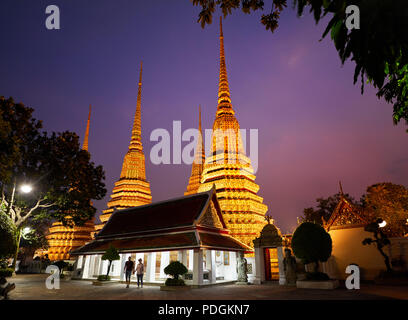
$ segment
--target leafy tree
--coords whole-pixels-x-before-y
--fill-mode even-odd
[[[177,261],[173,261],[164,269],[164,273],[172,276],[172,279],[166,279],[166,281],[165,285],[173,286],[176,285],[184,285],[184,281],[183,279],[179,279],[179,276],[186,274],[189,270],[181,262]]]
[[[331,17],[322,36],[324,38],[329,32],[339,55],[342,63],[348,60],[355,62],[354,83],[361,79],[361,91],[364,92],[364,83],[366,78],[377,90],[377,96],[393,104],[393,120],[396,125],[402,118],[408,122],[408,36],[406,30],[408,30],[408,2],[403,0],[292,0],[300,17],[306,7],[313,15],[317,24],[327,15]],[[202,27],[212,22],[212,16],[218,6],[225,17],[234,10],[240,9],[247,14],[259,10],[264,11],[265,2],[261,0],[192,0],[193,5],[201,6],[202,10],[199,14],[198,21]],[[271,7],[270,13],[262,15],[261,22],[267,30],[274,32],[277,28],[280,14],[287,5],[287,0],[270,0],[266,7],[268,11]],[[346,8],[350,5],[357,5],[360,11],[360,29],[348,30],[346,26]]]
[[[374,239],[370,238],[367,238],[362,241],[363,245],[366,245],[375,244],[378,250],[383,257],[387,270],[388,273],[391,273],[392,271],[390,260],[387,254],[383,251],[383,247],[389,245],[390,243],[388,237],[384,234],[379,226],[379,224],[384,220],[380,219],[377,219],[376,221],[365,226],[365,231],[373,233]]]
[[[120,258],[120,256],[116,248],[115,248],[111,244],[102,257],[102,260],[108,260],[109,262],[108,268],[107,271],[106,277],[107,279],[110,271],[111,265],[114,260],[119,260]]]
[[[6,99],[0,96],[0,123],[6,123],[6,129],[0,129],[0,145],[5,145],[11,156],[12,161],[6,157],[1,157],[0,188],[1,195],[0,204],[0,209],[2,213],[7,215],[16,230],[17,250],[15,256],[16,258],[22,230],[27,224],[34,224],[55,219],[61,221],[66,225],[80,225],[94,216],[96,209],[92,206],[91,199],[102,199],[107,191],[103,182],[104,174],[102,167],[90,162],[90,156],[87,151],[81,150],[78,137],[74,132],[51,133],[41,132],[42,123],[31,116],[34,110],[19,103],[15,103],[12,98]],[[25,183],[30,183],[34,190],[28,194],[21,193],[18,187]]]
[[[302,260],[304,264],[314,263],[314,273],[317,273],[318,261],[324,262],[330,257],[332,250],[332,241],[330,236],[323,227],[317,224],[309,222],[305,222],[298,226],[293,235],[292,240],[292,247],[294,255],[298,258]]]
[[[303,222],[311,222],[322,225],[323,221],[321,220],[327,221],[335,209],[341,198],[341,192],[327,198],[320,198],[316,199],[317,204],[316,206],[317,208],[310,207],[304,209],[304,215],[299,219]],[[344,198],[348,200],[351,204],[357,205],[357,202],[348,194],[343,194]]]
[[[8,216],[0,212],[0,261],[12,257],[16,250],[16,229],[14,225]]]
[[[379,183],[368,187],[366,195],[364,197],[364,211],[368,218],[373,221],[380,218],[385,220],[387,224],[381,231],[389,236],[402,237],[408,233],[408,189],[403,186],[390,183]]]

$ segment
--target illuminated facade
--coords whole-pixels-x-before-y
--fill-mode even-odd
[[[70,258],[69,252],[82,246],[86,243],[92,240],[93,233],[95,232],[94,221],[92,218],[81,226],[66,227],[59,221],[53,223],[49,229],[49,233],[47,236],[49,247],[48,251],[43,253],[42,255],[47,253],[50,260],[54,261],[57,260],[65,260]],[[90,124],[91,106],[89,106],[89,112],[86,130],[82,148],[83,150],[88,151],[89,128]]]
[[[191,174],[187,188],[187,189],[184,195],[188,195],[197,193],[198,189],[199,188],[203,170],[205,159],[205,153],[203,137],[202,133],[201,118],[201,107],[199,107],[199,126],[198,130],[199,132],[197,140],[197,145],[196,147],[194,161],[193,161]]]
[[[151,197],[150,184],[146,179],[145,168],[145,158],[141,138],[141,98],[142,76],[142,64],[141,66],[138,87],[138,91],[136,111],[133,124],[131,139],[128,151],[124,158],[121,172],[119,180],[116,182],[111,195],[111,198],[107,205],[107,208],[100,217],[101,223],[95,227],[96,231],[100,231],[113,213],[115,209],[118,210],[134,207],[151,203],[152,195]]]
[[[253,240],[259,236],[260,232],[266,223],[265,218],[267,207],[263,202],[263,198],[257,195],[259,187],[255,182],[255,175],[250,160],[245,154],[240,133],[240,128],[233,109],[231,101],[225,59],[222,24],[222,20],[220,18],[220,61],[219,84],[217,113],[213,126],[211,153],[206,159],[203,170],[201,184],[197,192],[210,190],[215,183],[218,200],[223,212],[224,218],[231,235],[247,245],[253,247]]]

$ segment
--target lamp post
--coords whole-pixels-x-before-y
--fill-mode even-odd
[[[21,227],[18,227],[16,241],[17,241],[16,250],[13,261],[12,265],[12,269],[16,270],[15,269],[18,256],[19,249],[22,233],[27,234],[30,230],[31,229],[27,227],[22,230]],[[30,193],[33,189],[31,185],[27,184],[24,184],[20,186],[20,191],[25,194],[26,194]],[[14,201],[15,192],[16,188],[16,180],[14,179],[13,187],[12,196],[8,209],[7,214],[10,211],[12,204]]]

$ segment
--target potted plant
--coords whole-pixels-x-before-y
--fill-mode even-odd
[[[331,280],[327,274],[323,273],[318,270],[319,262],[326,262],[331,255],[332,247],[332,241],[330,236],[322,226],[311,222],[304,222],[294,232],[292,239],[292,247],[294,255],[298,258],[301,259],[304,264],[311,264],[313,268],[311,272],[306,272],[306,280],[298,280],[296,284],[298,287],[305,288],[328,289],[335,289],[338,285],[338,281]]]
[[[190,287],[185,285],[184,279],[180,278],[180,277],[188,272],[188,269],[181,262],[177,261],[173,261],[164,269],[164,273],[173,277],[171,278],[167,278],[165,282],[165,285],[160,287],[161,290],[170,290],[185,289],[189,289]]]

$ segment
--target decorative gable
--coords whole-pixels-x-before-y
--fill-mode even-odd
[[[367,224],[367,222],[363,216],[361,208],[354,206],[348,202],[345,198],[342,198],[336,207],[327,223],[325,223],[325,227],[328,231],[332,228],[338,229],[339,228],[343,228],[355,226],[359,226]]]
[[[205,212],[200,219],[199,218],[198,224],[203,226],[217,228],[222,229],[224,228],[222,223],[220,219],[213,201],[211,200],[209,205]]]

